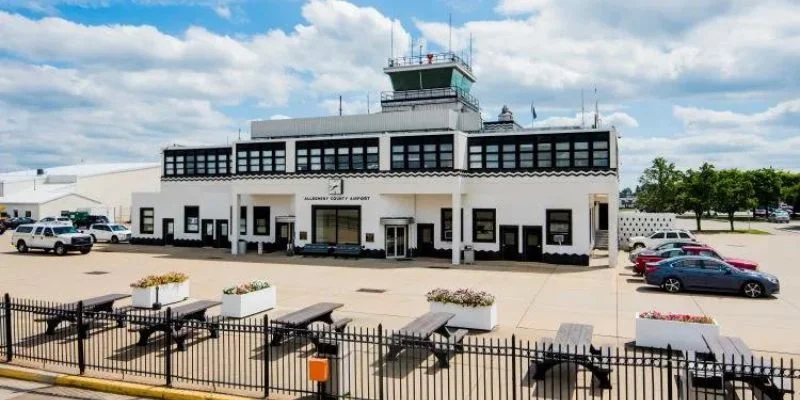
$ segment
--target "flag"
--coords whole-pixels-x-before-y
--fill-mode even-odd
[[[531,111],[533,119],[535,119],[537,118],[537,114],[535,110],[534,104],[532,101],[531,107]]]

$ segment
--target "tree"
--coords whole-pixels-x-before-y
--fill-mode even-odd
[[[779,171],[779,175],[781,180],[781,197],[782,201],[792,206],[797,210],[800,205],[800,182],[800,173],[794,173],[787,171]]]
[[[715,188],[716,186],[717,172],[712,164],[704,163],[697,171],[690,169],[686,172],[685,176],[681,185],[681,195],[680,197],[683,208],[694,212],[697,225],[697,230],[701,232],[701,219],[704,213],[711,210],[714,204]]]
[[[781,181],[780,176],[773,168],[763,168],[750,172],[750,179],[753,186],[756,203],[753,207],[762,207],[766,209],[777,205],[781,198]]]
[[[648,212],[679,212],[683,211],[678,200],[678,193],[679,187],[682,177],[682,172],[677,169],[674,163],[669,162],[662,157],[659,157],[653,160],[652,166],[644,170],[643,174],[640,178],[637,193],[637,207]]]
[[[633,197],[634,195],[634,193],[632,189],[628,187],[626,187],[619,193],[620,198],[626,198]]]
[[[717,182],[715,190],[715,199],[714,206],[716,210],[727,214],[730,226],[732,232],[734,229],[734,216],[735,212],[752,208],[756,202],[755,198],[755,194],[751,180],[748,174],[737,169],[729,169],[719,171],[717,177]]]

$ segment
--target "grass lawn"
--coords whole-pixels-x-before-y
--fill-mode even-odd
[[[729,229],[715,229],[711,230],[704,230],[700,231],[692,230],[693,233],[698,234],[698,233],[703,234],[744,234],[767,235],[772,235],[769,232],[757,229],[737,229],[732,231]]]

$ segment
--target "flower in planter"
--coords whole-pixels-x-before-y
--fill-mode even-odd
[[[470,307],[484,307],[493,305],[495,301],[495,297],[493,295],[483,291],[477,291],[470,289],[466,289],[450,290],[441,288],[437,288],[430,291],[426,294],[427,302],[433,302],[450,303]]]
[[[267,281],[263,280],[255,280],[250,282],[227,288],[223,290],[223,294],[230,294],[241,295],[249,293],[268,288],[271,286]]]
[[[129,285],[134,288],[145,288],[171,283],[181,283],[186,281],[190,278],[186,274],[178,272],[172,272],[162,275],[149,275]]]
[[[656,311],[649,311],[638,314],[640,318],[649,319],[670,321],[690,323],[709,324],[714,324],[714,320],[710,317],[684,314],[664,313]]]

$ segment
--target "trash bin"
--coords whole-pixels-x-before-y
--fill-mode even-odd
[[[246,254],[247,250],[247,242],[243,240],[240,240],[238,243],[238,254]]]
[[[474,264],[475,258],[475,254],[473,246],[469,245],[468,245],[464,247],[464,253],[463,260],[464,264],[470,264],[468,265]]]
[[[328,399],[337,399],[351,392],[350,384],[351,378],[355,376],[352,372],[355,363],[350,360],[350,347],[343,343],[339,342],[333,338],[320,339],[317,349],[316,357],[329,359],[329,377],[328,381],[323,383],[321,389],[321,398]]]
[[[290,256],[294,256],[294,246],[291,242],[287,244],[286,251],[286,255],[292,257]]]
[[[263,254],[263,242],[258,242],[257,245],[257,251],[259,255]]]

